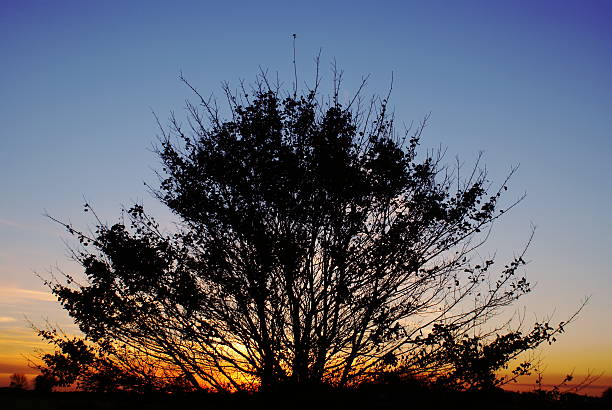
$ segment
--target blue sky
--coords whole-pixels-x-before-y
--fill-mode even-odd
[[[398,121],[418,121],[430,111],[432,115],[422,147],[446,146],[450,163],[458,155],[468,166],[482,149],[491,178],[498,182],[513,165],[521,164],[508,195],[508,201],[526,192],[528,197],[498,225],[488,247],[502,258],[521,248],[533,222],[538,228],[529,255],[528,275],[537,285],[535,292],[516,306],[526,305],[531,319],[554,313],[561,321],[585,296],[592,295],[590,304],[565,337],[545,353],[551,371],[605,371],[612,375],[612,285],[609,255],[612,245],[612,160],[612,10],[612,1],[503,1],[303,2],[101,2],[3,1],[0,14],[0,289],[44,290],[32,271],[44,273],[54,266],[76,269],[67,259],[61,231],[41,215],[44,211],[86,227],[91,221],[80,212],[84,195],[105,220],[118,218],[120,205],[141,199],[152,212],[167,215],[148,194],[142,181],[154,183],[157,160],[150,150],[157,133],[151,109],[165,119],[171,110],[181,111],[191,94],[177,79],[180,71],[205,94],[220,93],[221,81],[251,80],[262,66],[289,82],[292,78],[291,34],[297,33],[297,59],[300,81],[313,78],[313,58],[321,48],[324,86],[329,84],[329,65],[333,58],[345,72],[347,93],[351,94],[362,75],[372,74],[367,93],[385,93],[394,74],[392,101]],[[0,317],[0,374],[9,352],[1,346],[24,328],[23,314],[37,320],[44,316],[65,320],[55,304],[22,296],[0,299]]]

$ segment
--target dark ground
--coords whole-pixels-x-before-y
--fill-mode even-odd
[[[67,410],[102,410],[121,409],[132,410],[141,409],[154,410],[169,409],[173,410],[192,409],[212,410],[241,409],[312,409],[316,410],[335,409],[394,409],[448,409],[453,410],[468,409],[472,410],[485,409],[535,409],[539,410],[554,409],[612,409],[612,400],[573,394],[568,394],[555,397],[544,393],[521,393],[502,391],[479,393],[440,391],[418,391],[390,386],[370,386],[359,390],[345,391],[290,392],[286,391],[272,394],[200,394],[196,393],[167,395],[103,394],[79,392],[64,392],[42,393],[30,391],[0,390],[0,410],[28,410],[32,409]]]

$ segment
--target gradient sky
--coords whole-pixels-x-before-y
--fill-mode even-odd
[[[329,63],[333,58],[345,72],[347,94],[351,94],[362,75],[372,74],[366,93],[386,93],[393,71],[394,79],[392,101],[398,120],[410,123],[432,112],[422,147],[447,147],[449,163],[457,156],[469,166],[482,149],[491,178],[498,182],[513,165],[521,164],[506,198],[511,200],[526,192],[528,197],[496,227],[487,249],[502,261],[523,247],[533,223],[537,228],[526,271],[536,290],[515,306],[531,321],[552,315],[559,322],[574,311],[586,295],[592,298],[579,318],[556,343],[540,352],[548,374],[606,372],[600,383],[612,384],[612,287],[610,258],[612,231],[612,1],[472,1],[324,2],[124,2],[16,1],[4,0],[0,6],[0,295],[0,385],[6,384],[7,375],[16,371],[30,373],[22,356],[44,347],[28,327],[26,317],[39,325],[47,319],[71,330],[70,322],[33,273],[45,275],[56,266],[73,273],[79,268],[69,262],[63,241],[65,233],[42,215],[44,211],[82,227],[94,224],[81,212],[84,196],[104,220],[115,221],[121,205],[141,200],[150,211],[169,222],[168,214],[148,195],[142,181],[154,183],[158,161],[149,149],[158,134],[151,110],[166,118],[171,109],[180,113],[191,93],[177,80],[180,71],[205,94],[220,93],[221,81],[252,80],[261,65],[289,82],[292,78],[291,33],[297,33],[297,59],[300,81],[313,78],[313,57],[322,49],[323,90],[329,83]]]

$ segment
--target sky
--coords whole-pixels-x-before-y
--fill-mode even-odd
[[[612,385],[612,285],[609,253],[612,248],[612,68],[612,1],[399,1],[221,2],[19,1],[3,0],[0,6],[0,306],[0,385],[5,385],[11,372],[36,373],[26,365],[37,349],[46,349],[28,323],[43,326],[47,320],[71,331],[74,326],[40,281],[58,268],[74,274],[80,268],[69,260],[65,242],[71,239],[43,213],[85,228],[94,224],[81,209],[86,200],[105,221],[116,221],[121,207],[138,201],[168,224],[172,218],[150,195],[142,182],[155,184],[159,162],[151,148],[159,133],[152,112],[164,121],[173,110],[180,115],[192,93],[177,80],[180,72],[205,95],[221,95],[222,82],[252,81],[261,68],[290,83],[292,79],[292,34],[296,34],[296,58],[299,82],[313,82],[315,57],[320,51],[323,88],[330,85],[331,61],[344,70],[346,96],[352,95],[363,75],[370,75],[366,94],[387,94],[393,74],[392,104],[397,121],[408,124],[432,113],[421,144],[424,149],[444,147],[451,165],[457,156],[468,167],[482,150],[491,180],[501,182],[512,166],[520,165],[505,198],[510,201],[526,193],[526,198],[496,226],[486,248],[501,260],[521,251],[534,224],[537,231],[528,252],[526,272],[536,289],[513,307],[531,321],[549,317],[556,321],[564,320],[589,296],[589,303],[558,342],[539,351],[546,381],[573,371],[576,376],[602,373],[598,385]]]

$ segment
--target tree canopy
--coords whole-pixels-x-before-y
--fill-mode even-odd
[[[206,98],[181,77],[199,101],[187,104],[185,125],[172,114],[169,126],[160,126],[161,134],[157,152],[162,162],[159,187],[151,190],[178,218],[174,227],[161,227],[140,203],[124,210],[120,221],[110,225],[97,220],[95,231],[88,233],[60,221],[81,243],[72,253],[84,269],[84,277],[66,274],[64,279],[46,282],[82,331],[82,336],[70,337],[48,328],[39,333],[57,347],[56,353],[44,355],[42,370],[62,385],[79,381],[83,388],[95,390],[236,390],[269,388],[288,383],[345,386],[359,383],[385,371],[401,371],[461,387],[486,388],[508,380],[495,373],[522,352],[550,340],[564,328],[538,322],[527,334],[490,321],[495,315],[531,289],[522,272],[524,252],[499,269],[492,259],[477,259],[474,252],[485,243],[491,224],[518,201],[497,209],[508,180],[494,187],[478,162],[467,172],[444,165],[440,151],[416,154],[427,119],[411,129],[398,130],[386,98],[364,99],[361,87],[352,99],[340,99],[341,75],[335,71],[331,93],[323,95],[317,76],[314,86],[298,93],[297,85],[289,92],[262,74],[252,87],[225,88],[226,110]],[[526,361],[514,370],[516,376],[530,370]]]

